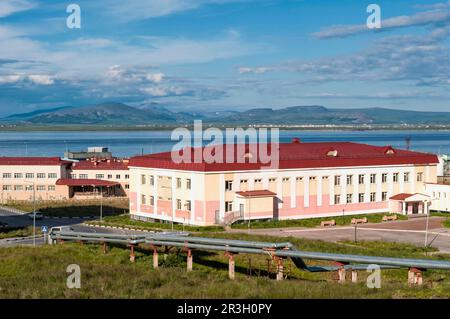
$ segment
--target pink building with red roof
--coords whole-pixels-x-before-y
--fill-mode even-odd
[[[34,195],[36,200],[63,200],[72,198],[79,199],[87,199],[100,196],[100,192],[105,196],[127,196],[129,185],[128,160],[109,159],[105,160],[93,160],[78,162],[63,160],[57,157],[0,157],[1,197],[1,203],[13,200],[32,200]]]
[[[161,220],[200,225],[220,224],[235,219],[253,220],[260,219],[293,219],[349,215],[397,211],[405,213],[426,213],[430,204],[428,197],[415,196],[416,201],[389,199],[399,194],[425,194],[425,184],[437,182],[437,155],[377,146],[345,142],[319,143],[303,143],[296,139],[291,142],[277,145],[274,153],[278,153],[276,166],[268,165],[260,150],[264,145],[246,145],[240,154],[235,146],[218,146],[198,148],[186,148],[178,152],[167,152],[134,157],[130,159],[130,212],[134,218],[145,220]],[[222,162],[205,160],[202,155],[216,156],[226,158]],[[185,162],[173,161],[178,157],[184,158]],[[268,153],[273,153],[268,144]]]

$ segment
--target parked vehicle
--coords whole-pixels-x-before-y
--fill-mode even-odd
[[[31,219],[42,220],[44,216],[41,212],[37,212],[33,213],[33,212],[26,215]],[[34,215],[35,213],[35,217]]]

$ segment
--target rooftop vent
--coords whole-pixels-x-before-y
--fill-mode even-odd
[[[329,157],[337,157],[338,155],[338,151],[336,149],[332,148],[331,148],[327,151],[326,155]]]
[[[292,143],[295,144],[300,144],[301,142],[300,138],[292,138]]]
[[[396,151],[391,147],[393,146],[388,145],[390,146],[385,147],[384,152],[387,155],[392,155],[396,153]]]

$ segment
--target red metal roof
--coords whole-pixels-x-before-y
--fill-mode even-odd
[[[128,164],[122,161],[93,161],[85,160],[87,161],[74,162],[71,167],[72,170],[128,170]]]
[[[438,164],[438,157],[433,154],[396,149],[394,153],[390,154],[385,146],[376,146],[349,142],[297,143],[282,143],[278,145],[279,169],[322,168],[368,166],[413,164],[417,165]],[[266,168],[271,163],[264,163],[264,158],[259,158],[259,147],[266,146],[265,144],[245,145],[245,153],[253,155],[246,158],[243,156],[237,157],[237,145],[231,146],[230,150],[234,151],[234,155],[230,153],[231,163],[207,163],[201,156],[197,159],[195,154],[212,154],[222,152],[221,158],[226,159],[228,154],[227,145],[222,145],[185,149],[179,151],[159,153],[133,157],[130,159],[129,166],[194,171],[226,171],[249,170],[258,170]],[[177,163],[172,160],[172,154],[174,158],[179,154],[183,154],[190,159],[189,163]],[[329,149],[337,151],[336,156],[328,156]],[[267,145],[269,158],[271,153],[271,144]]]
[[[237,194],[244,197],[259,197],[272,196],[276,196],[276,193],[272,192],[268,190],[256,190],[252,191],[239,191],[235,193]]]
[[[0,165],[24,165],[28,166],[35,165],[45,166],[56,165],[60,165],[69,164],[73,162],[62,160],[58,157],[0,157]]]
[[[416,194],[403,193],[399,193],[401,194],[398,194],[394,196],[390,197],[390,199],[395,200],[404,200],[415,195]]]
[[[78,186],[106,186],[104,187],[114,186],[120,184],[117,182],[110,181],[95,179],[59,179],[56,181],[56,185]]]

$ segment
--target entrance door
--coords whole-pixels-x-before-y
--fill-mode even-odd
[[[413,212],[411,213],[415,214],[418,214],[419,212],[419,205],[418,203],[414,203],[413,206]]]
[[[240,204],[239,207],[239,212],[241,217],[244,216],[244,204]]]
[[[215,212],[215,222],[216,224],[220,224],[221,223],[220,216],[220,212],[221,211],[217,210]]]

